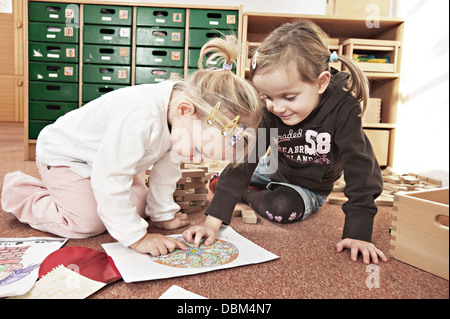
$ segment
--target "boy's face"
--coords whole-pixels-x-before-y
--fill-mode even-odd
[[[254,75],[253,82],[256,87],[265,97],[268,110],[281,119],[284,124],[291,126],[295,125],[303,121],[315,108],[319,104],[320,96],[319,83],[313,84],[305,82],[298,78],[293,80],[283,68],[263,74]]]

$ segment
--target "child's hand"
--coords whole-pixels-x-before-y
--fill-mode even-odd
[[[378,257],[380,257],[382,261],[387,262],[387,259],[382,251],[375,247],[375,245],[369,242],[347,238],[345,238],[336,244],[336,248],[337,252],[342,252],[344,248],[350,249],[351,253],[351,258],[353,261],[357,261],[358,252],[362,252],[363,260],[364,264],[370,264],[370,258],[374,264],[378,264],[379,260]]]
[[[187,215],[180,212],[175,215],[174,219],[168,221],[158,222],[154,222],[154,223],[157,228],[164,229],[174,229],[181,228],[190,224],[190,223],[187,219]]]
[[[187,250],[189,248],[185,244],[173,238],[167,237],[160,234],[146,234],[143,238],[130,246],[133,249],[137,252],[142,253],[149,253],[154,256],[164,255],[175,250],[177,247],[183,250]]]
[[[206,217],[205,224],[192,226],[183,232],[183,236],[186,241],[195,245],[195,247],[199,247],[201,242],[202,238],[206,238],[204,244],[207,246],[213,244],[217,236],[218,231],[223,221],[211,216]]]

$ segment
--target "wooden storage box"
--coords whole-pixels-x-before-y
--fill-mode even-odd
[[[370,98],[369,97],[367,106],[364,114],[362,118],[362,122],[365,123],[380,123],[381,119],[381,99],[379,98]]]
[[[369,16],[390,16],[390,10],[391,0],[357,0],[359,1],[351,0],[327,0],[327,14],[340,16],[355,17],[367,18]]]
[[[357,62],[358,66],[365,72],[372,72],[393,73],[397,72],[398,53],[400,44],[400,41],[371,39],[362,39],[350,38],[342,42],[344,55],[352,59],[354,54],[373,54],[376,58],[389,57],[390,63],[388,63]]]
[[[449,187],[445,188],[399,194],[395,194],[393,212],[391,238],[391,248],[390,252],[393,258],[409,264],[446,279],[449,280]]]
[[[390,135],[390,131],[382,129],[363,129],[370,141],[374,151],[377,159],[380,166],[387,166],[388,164],[389,143]]]

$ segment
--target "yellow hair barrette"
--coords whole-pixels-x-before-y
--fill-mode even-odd
[[[207,123],[210,127],[211,126],[214,124],[217,117],[221,102],[219,101],[215,106],[210,113],[208,119],[207,118]]]
[[[225,126],[221,132],[221,134],[225,137],[235,128],[240,117],[240,115],[237,115],[234,119],[227,124],[227,126]]]

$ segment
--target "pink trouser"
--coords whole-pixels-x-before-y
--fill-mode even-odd
[[[5,174],[1,198],[2,210],[14,214],[21,222],[29,224],[33,228],[67,238],[85,238],[103,233],[106,229],[97,212],[97,205],[89,178],[85,178],[77,174],[65,166],[48,166],[36,162],[43,181],[18,171]],[[141,176],[135,176],[131,189],[131,199],[134,203],[140,216],[145,218],[146,197],[147,189]]]

